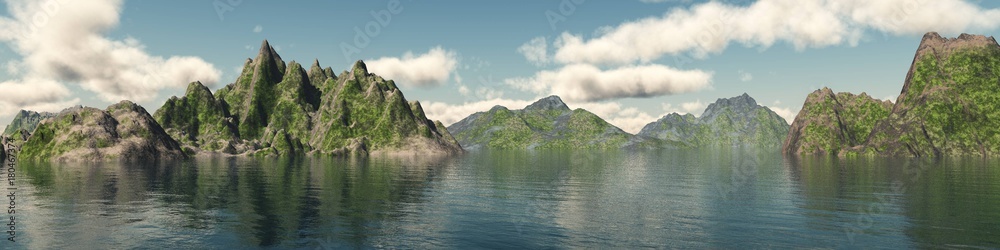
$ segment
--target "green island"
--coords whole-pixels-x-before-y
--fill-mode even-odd
[[[1000,47],[994,38],[980,35],[963,34],[956,38],[943,38],[938,33],[930,32],[923,36],[899,96],[894,104],[876,100],[864,94],[834,93],[826,87],[809,95],[795,120],[783,146],[785,154],[826,154],[842,156],[906,156],[917,157],[970,156],[990,157],[1000,155],[1000,95]]]

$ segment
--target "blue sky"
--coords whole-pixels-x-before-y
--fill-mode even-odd
[[[470,114],[499,104],[518,109],[540,97],[558,93],[573,108],[587,108],[631,133],[669,112],[700,114],[706,105],[718,99],[747,93],[791,121],[809,92],[825,86],[837,91],[866,92],[876,98],[896,98],[920,39],[926,31],[937,31],[949,38],[964,32],[994,36],[1000,27],[1000,2],[949,0],[888,0],[869,5],[868,1],[840,0],[685,1],[681,0],[447,1],[232,1],[6,0],[0,11],[4,30],[36,29],[31,35],[0,34],[0,64],[0,125],[5,125],[16,111],[23,108],[52,111],[78,104],[103,108],[124,98],[136,101],[153,113],[169,96],[182,95],[188,81],[200,80],[217,89],[235,80],[237,70],[247,58],[253,58],[265,38],[285,60],[309,64],[315,59],[339,73],[356,60],[365,59],[373,73],[397,79],[408,99],[422,101],[429,117],[449,124]],[[355,44],[356,30],[379,29],[365,46]],[[344,44],[359,48],[345,57]],[[111,72],[103,65],[117,65]]]

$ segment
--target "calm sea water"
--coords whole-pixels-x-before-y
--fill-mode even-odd
[[[183,162],[152,164],[21,164],[17,167],[16,244],[4,240],[1,248],[62,249],[180,248],[185,249],[282,248],[329,249],[354,248],[518,248],[848,248],[1000,248],[1000,162],[980,159],[949,159],[938,161],[895,159],[842,160],[827,158],[787,159],[775,150],[737,148],[721,150],[671,150],[648,152],[606,151],[484,151],[446,159],[386,159],[352,160],[319,158],[275,159],[205,158]]]

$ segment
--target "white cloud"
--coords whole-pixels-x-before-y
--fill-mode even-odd
[[[377,74],[405,85],[421,87],[439,86],[445,83],[449,78],[457,67],[458,61],[456,52],[447,50],[440,47],[434,47],[424,54],[416,56],[410,51],[406,52],[401,58],[397,57],[383,57],[378,59],[366,60],[366,65],[370,72]]]
[[[10,81],[5,87],[15,89],[18,84],[35,84],[44,83],[45,89],[55,91],[44,98],[29,98],[21,102],[12,102],[5,99],[3,105],[25,107],[50,103],[58,103],[69,95],[62,83],[70,82],[80,84],[82,88],[98,94],[101,99],[112,102],[127,99],[139,102],[153,99],[160,90],[168,88],[184,88],[189,82],[200,81],[211,86],[217,82],[221,73],[212,65],[197,57],[162,57],[149,55],[139,41],[131,37],[121,40],[114,40],[104,36],[118,25],[122,4],[122,0],[87,0],[75,1],[53,0],[42,1],[20,0],[7,0],[6,5],[12,17],[0,17],[0,30],[9,31],[0,33],[0,41],[7,43],[22,57],[19,63],[24,69],[18,80]],[[3,92],[9,96],[23,95],[36,96],[41,91],[34,89],[24,92]]]
[[[883,98],[883,100],[887,100],[891,102],[895,103],[897,97],[892,95],[888,96],[887,96]]]
[[[602,70],[592,65],[582,64],[567,65],[555,71],[541,71],[531,78],[515,78],[504,80],[507,84],[519,89],[542,95],[555,94],[569,101],[599,101],[619,98],[634,97],[650,97],[698,91],[709,86],[712,79],[712,73],[698,70],[683,71],[660,65],[651,65],[629,66],[608,70]]]
[[[704,102],[702,102],[699,98],[699,100],[692,102],[681,103],[681,107],[682,111],[693,114],[697,116],[706,108],[708,104]]]
[[[738,71],[740,81],[744,82],[748,82],[753,80],[753,76],[751,73],[741,70]]]
[[[700,99],[695,101],[682,103],[678,106],[674,106],[673,104],[669,103],[662,103],[661,107],[665,114],[675,113],[682,114],[691,114],[699,117],[706,107],[707,108],[708,103],[704,102],[703,103]]]
[[[259,33],[263,31],[263,27],[260,25],[258,25],[254,27],[253,32],[255,33]]]
[[[545,37],[537,37],[527,42],[518,48],[517,51],[523,55],[528,61],[537,66],[542,66],[548,64],[549,60],[547,42]]]
[[[564,33],[554,42],[554,60],[564,64],[583,63],[605,65],[625,65],[637,62],[649,62],[667,55],[690,53],[696,57],[703,57],[711,53],[720,53],[731,43],[739,43],[749,47],[767,48],[778,42],[786,42],[798,49],[839,45],[856,45],[866,31],[882,32],[893,35],[911,35],[934,31],[949,33],[964,32],[970,30],[989,30],[1000,27],[1000,9],[984,9],[964,0],[889,0],[879,1],[857,0],[759,0],[747,6],[732,5],[713,1],[695,5],[689,8],[676,8],[658,17],[651,17],[623,23],[615,27],[602,28],[594,38],[586,39],[580,35]]]
[[[794,119],[798,112],[798,110],[794,110],[790,108],[784,107],[778,107],[774,106],[776,107],[767,107],[770,109],[783,118],[784,118],[787,123],[791,124],[794,120]]]
[[[461,104],[451,104],[440,102],[423,102],[421,103],[428,118],[434,120],[439,120],[446,125],[450,125],[463,119],[472,114],[478,112],[487,111],[497,104],[512,109],[520,109],[534,102],[531,100],[517,100],[496,98],[492,99],[473,102],[468,102]]]

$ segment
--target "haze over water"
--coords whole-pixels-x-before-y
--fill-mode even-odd
[[[564,150],[512,151],[478,151],[454,158],[430,159],[373,158],[369,159],[288,158],[276,159],[204,158],[182,162],[139,164],[41,164],[22,162],[18,167],[18,247],[35,249],[181,248],[185,249],[222,248],[463,248],[664,248],[929,248],[949,247],[1000,248],[1000,168],[995,160],[971,159],[918,160],[914,159],[888,159],[786,158],[774,149],[727,148],[716,150],[608,151]]]

